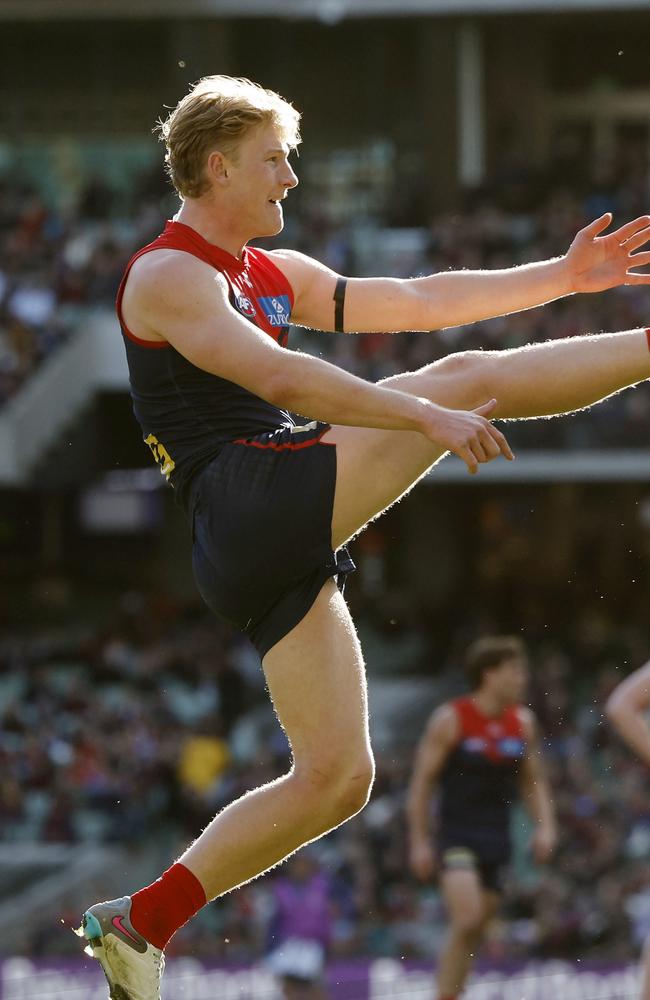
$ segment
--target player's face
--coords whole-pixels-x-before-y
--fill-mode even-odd
[[[514,657],[505,661],[490,673],[490,678],[495,692],[506,705],[522,701],[526,693],[528,681],[528,668],[525,660],[519,657]]]
[[[290,151],[289,146],[275,127],[271,125],[256,128],[240,142],[235,155],[227,162],[228,178],[228,209],[249,238],[277,235],[281,231],[284,223],[281,203],[290,189],[298,185],[298,179],[288,159]]]

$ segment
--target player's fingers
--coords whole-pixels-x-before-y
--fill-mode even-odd
[[[504,434],[497,428],[491,424],[489,426],[489,433],[498,446],[501,454],[509,460],[514,460],[514,455]]]
[[[494,397],[487,402],[475,408],[473,412],[483,417],[487,417],[496,409],[497,401]]]
[[[594,237],[608,227],[612,220],[612,213],[607,212],[580,230],[577,235],[579,237],[589,239]]]
[[[469,440],[469,446],[472,452],[479,463],[484,463],[490,460],[483,442],[480,428],[476,435]]]
[[[647,215],[636,218],[623,226],[610,235],[616,236],[617,240],[621,243],[634,237],[636,234],[650,226],[650,216]]]
[[[630,256],[629,263],[630,268],[638,269],[640,267],[650,264],[650,251],[643,251]]]
[[[478,463],[475,457],[469,447],[465,446],[458,449],[456,453],[465,463],[470,473],[475,475],[478,470]]]
[[[640,230],[635,232],[631,237],[620,241],[624,247],[629,253],[639,248],[650,240],[650,227],[646,223]]]
[[[486,460],[489,461],[495,458],[501,454],[501,450],[499,445],[490,432],[490,425],[486,424],[485,428],[482,429],[480,436],[480,441],[486,456]]]

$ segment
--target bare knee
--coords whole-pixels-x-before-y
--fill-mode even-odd
[[[467,405],[477,405],[489,398],[492,386],[492,375],[496,352],[475,350],[469,350],[448,355],[430,366],[430,371],[437,380],[448,381],[458,387],[455,391],[460,391]]]
[[[317,825],[322,825],[322,832],[337,826],[360,811],[367,804],[374,779],[374,761],[369,750],[354,755],[334,754],[302,760],[296,760],[292,774],[304,797],[305,808],[310,810]]]
[[[486,916],[481,907],[469,907],[461,913],[456,913],[452,921],[452,932],[458,937],[462,939],[471,945],[476,943],[482,938],[486,923]]]
[[[368,802],[370,795],[374,778],[374,769],[366,766],[351,775],[343,781],[340,786],[334,793],[332,803],[336,825],[351,818],[362,810]]]

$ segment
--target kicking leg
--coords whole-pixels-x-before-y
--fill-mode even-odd
[[[495,419],[526,419],[580,410],[650,376],[649,338],[643,329],[624,332],[558,340],[505,351],[473,351],[451,355],[417,371],[388,378],[381,383],[428,399],[451,408],[472,409],[496,397]],[[332,526],[332,539],[335,547],[347,541],[371,520],[407,492],[444,453],[419,433],[336,426],[323,439],[337,444],[337,481]]]

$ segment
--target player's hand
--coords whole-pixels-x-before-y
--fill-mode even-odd
[[[411,843],[409,854],[409,862],[411,870],[416,877],[421,881],[427,881],[431,879],[436,869],[436,863],[434,850],[428,840]]]
[[[578,232],[565,256],[572,292],[596,292],[620,285],[650,284],[650,273],[638,273],[638,269],[650,263],[650,251],[637,252],[650,241],[650,215],[642,216],[624,225],[608,235],[601,235],[612,222],[612,213],[606,213]]]
[[[544,864],[549,860],[555,849],[557,842],[557,833],[554,827],[541,825],[535,829],[530,841],[530,849],[535,862],[538,864]]]
[[[422,432],[433,442],[454,453],[465,462],[470,473],[476,474],[479,464],[488,462],[500,455],[512,460],[514,456],[504,435],[488,419],[498,403],[493,399],[471,411],[448,409],[429,402],[426,408]]]

